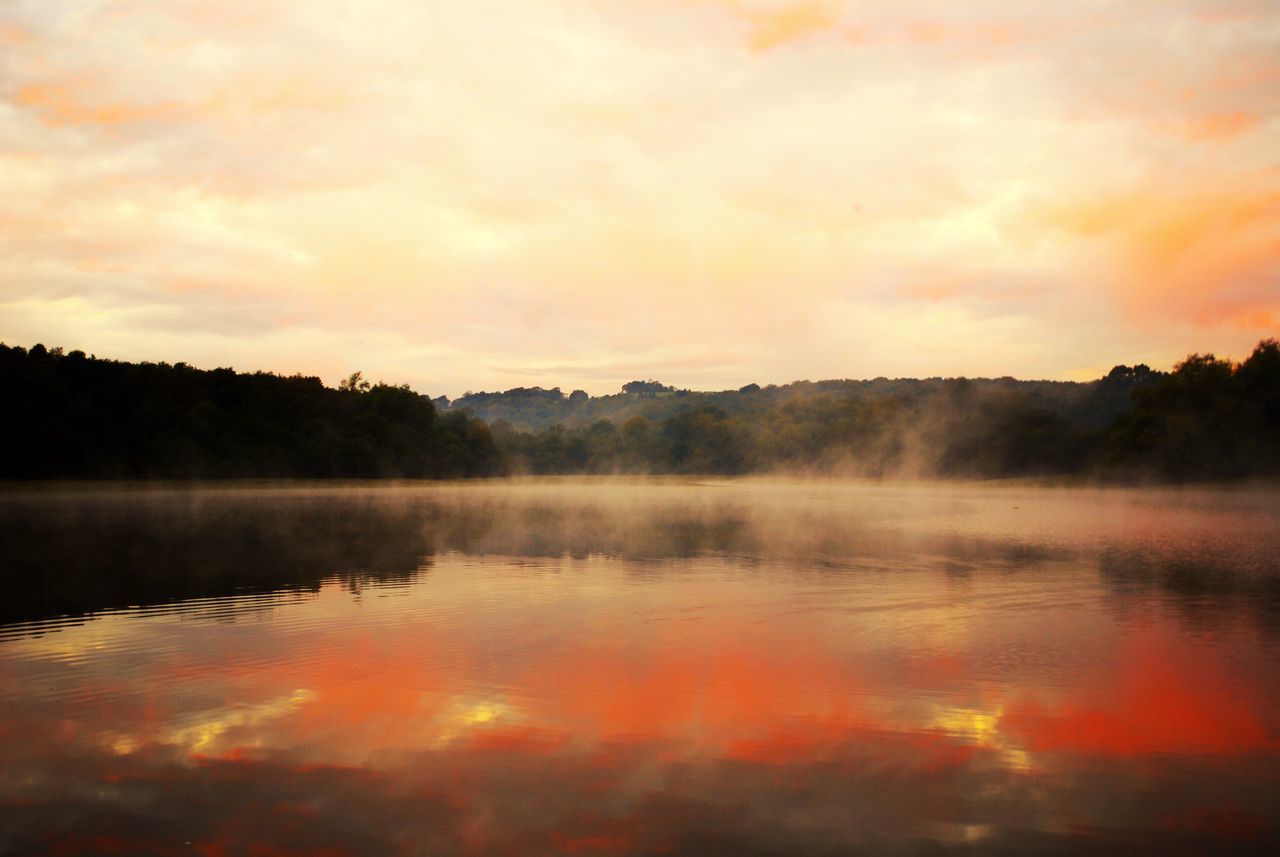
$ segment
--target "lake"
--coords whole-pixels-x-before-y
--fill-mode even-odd
[[[501,854],[1204,853],[1280,851],[1280,493],[1273,489],[1089,489],[1000,484],[596,479],[428,484],[8,487],[0,495],[0,854],[399,855]]]

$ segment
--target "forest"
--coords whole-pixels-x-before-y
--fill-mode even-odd
[[[983,478],[1080,475],[1119,480],[1183,480],[1228,479],[1280,473],[1280,345],[1266,339],[1239,365],[1210,355],[1191,355],[1169,372],[1119,365],[1098,381],[1083,383],[1017,381],[1011,378],[802,382],[784,387],[749,387],[713,394],[663,389],[603,398],[617,416],[586,421],[580,417],[585,402],[561,404],[570,419],[541,428],[522,427],[517,395],[502,411],[471,405],[466,411],[491,419],[492,432],[509,468],[529,473],[605,473],[609,472],[712,473],[778,472],[886,477],[942,477]],[[545,396],[531,409],[536,416],[548,407]]]
[[[104,360],[37,345],[28,350],[0,345],[0,387],[9,406],[2,430],[5,441],[1,478],[447,478],[520,474],[710,474],[787,473],[898,477],[994,478],[1032,476],[1171,481],[1244,478],[1280,474],[1280,343],[1268,338],[1239,364],[1210,355],[1192,354],[1168,372],[1121,364],[1096,381],[1086,383],[953,378],[808,381],[716,392],[683,391],[654,380],[632,381],[610,397],[535,387],[434,399],[403,386],[367,382],[357,372],[333,389],[316,378]]]
[[[0,426],[0,479],[256,478],[435,478],[493,475],[505,469],[487,425],[461,411],[439,414],[429,399],[402,386],[368,383],[356,372],[335,390],[314,377],[237,373],[229,369],[199,370],[183,364],[128,363],[91,358],[80,352],[34,346],[28,350],[0,345],[0,386],[7,408]]]

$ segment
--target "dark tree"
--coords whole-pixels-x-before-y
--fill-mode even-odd
[[[0,425],[0,478],[121,478],[432,477],[481,475],[502,472],[501,456],[483,424],[462,413],[439,421],[431,400],[402,386],[368,383],[358,371],[345,379],[339,389],[326,388],[317,377],[240,374],[228,369],[201,371],[183,364],[135,364],[86,358],[83,353],[0,347],[0,388],[9,409]]]
[[[673,387],[665,385],[657,381],[651,379],[646,381],[636,380],[625,383],[622,388],[622,392],[633,394],[651,394],[674,391]]]

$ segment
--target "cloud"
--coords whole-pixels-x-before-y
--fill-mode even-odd
[[[1070,354],[1074,342],[1127,348],[1154,365],[1187,350],[1243,351],[1274,313],[1269,216],[1261,199],[1274,188],[1280,93],[1273,8],[1259,3],[1030,4],[789,0],[424,4],[387,0],[365,5],[193,1],[169,3],[6,4],[0,11],[0,189],[6,200],[0,246],[0,302],[27,307],[0,320],[0,336],[15,343],[66,337],[65,345],[128,358],[171,346],[146,319],[209,319],[200,353],[166,356],[264,367],[284,353],[288,368],[339,364],[386,376],[409,370],[419,354],[452,355],[429,370],[446,392],[524,382],[607,391],[623,381],[586,367],[633,366],[661,345],[736,358],[663,380],[720,387],[856,373],[869,353],[892,375],[1029,372],[1056,377],[1112,356]],[[988,361],[1013,332],[1060,349],[1018,366],[1024,351]],[[865,328],[856,347],[828,321],[857,317],[893,322],[895,329]],[[251,315],[275,326],[254,345],[231,330],[236,315]],[[1173,256],[1161,232],[1209,234]],[[552,378],[544,368],[576,366],[591,376]],[[138,314],[85,311],[140,300]],[[1169,309],[1135,313],[1149,291]],[[929,295],[948,317],[914,314]],[[1089,217],[1108,221],[1094,233],[1078,227]],[[1097,333],[1062,335],[1064,323]]]
[[[1188,120],[1182,128],[1183,133],[1190,139],[1199,142],[1219,142],[1231,140],[1241,135],[1250,133],[1259,127],[1263,119],[1259,115],[1238,111],[1234,112],[1210,114]]]
[[[28,84],[18,90],[14,103],[22,107],[36,111],[45,123],[51,125],[82,125],[86,124],[115,125],[129,123],[170,120],[180,113],[182,105],[175,101],[146,104],[116,103],[82,99],[80,93],[86,85],[82,82],[57,84]]]
[[[762,51],[815,34],[832,30],[839,21],[838,4],[821,0],[809,2],[793,3],[770,9],[740,8],[739,13],[748,21],[751,30],[749,41],[754,50]]]
[[[1178,186],[1112,194],[1051,206],[1045,221],[1091,248],[1099,248],[1113,256],[1113,278],[1129,310],[1138,316],[1182,318],[1204,326],[1232,324],[1265,334],[1280,317],[1280,186],[1263,176],[1261,181],[1242,186],[1193,189]]]

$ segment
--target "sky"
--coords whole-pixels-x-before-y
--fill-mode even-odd
[[[609,394],[636,377],[703,390],[806,379],[968,375],[1088,380],[1123,362],[1166,368],[1193,351],[1243,358],[1260,338],[1280,335],[1280,3],[1275,0],[972,0],[307,0],[0,0],[0,341],[81,349],[103,357],[318,375],[331,384],[353,371],[437,395],[535,385]]]

